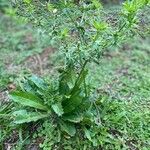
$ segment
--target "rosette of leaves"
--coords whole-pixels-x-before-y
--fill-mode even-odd
[[[87,73],[87,68],[86,70],[84,65],[82,69],[78,75],[71,67],[61,71],[60,77],[58,81],[58,84],[54,83],[49,85],[44,80],[33,75],[25,80],[20,86],[17,91],[10,92],[10,99],[16,104],[16,108],[12,112],[13,124],[20,124],[38,121],[38,120],[43,119],[53,118],[57,124],[61,131],[63,131],[67,133],[71,136],[75,135],[76,131],[76,125],[80,123],[80,127],[85,124],[89,125],[94,123],[94,116],[90,107],[92,102],[90,102],[88,88],[85,92],[84,84]]]

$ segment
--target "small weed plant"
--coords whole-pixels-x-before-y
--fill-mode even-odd
[[[68,150],[73,149],[87,150],[98,149],[128,149],[127,145],[131,147],[133,146],[121,140],[121,136],[128,136],[121,133],[123,128],[118,121],[125,122],[125,118],[122,116],[126,116],[125,112],[132,116],[132,112],[126,112],[124,109],[122,102],[118,103],[114,100],[104,93],[97,93],[95,88],[94,90],[89,82],[88,69],[88,65],[91,63],[99,64],[103,52],[110,47],[116,46],[129,38],[132,38],[137,32],[138,21],[137,14],[141,9],[150,3],[150,0],[134,0],[124,2],[121,10],[119,11],[117,20],[114,22],[104,16],[106,15],[101,3],[97,0],[85,1],[79,1],[79,3],[75,3],[71,0],[56,1],[52,1],[47,2],[43,0],[36,1],[32,0],[18,0],[12,2],[18,11],[18,14],[25,17],[44,32],[50,36],[51,41],[59,50],[62,60],[63,67],[58,69],[59,77],[55,78],[50,81],[45,80],[33,75],[20,81],[17,90],[10,93],[10,98],[13,104],[0,110],[0,117],[5,120],[3,122],[8,125],[10,121],[10,127],[22,129],[33,124],[40,124],[39,132],[34,134],[34,138],[45,137],[44,141],[40,143],[40,147],[45,150],[64,149]],[[115,130],[113,126],[109,126],[112,121],[119,126],[119,131]],[[116,141],[110,132],[113,132],[113,136],[119,136],[118,140]],[[23,141],[20,135],[21,140],[23,144]],[[127,120],[130,121],[129,117]]]

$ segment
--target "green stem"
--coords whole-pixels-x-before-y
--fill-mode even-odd
[[[85,60],[85,61],[80,72],[78,77],[72,90],[71,93],[72,94],[78,86],[80,78],[81,78],[81,76],[83,73],[85,69],[86,65],[87,64],[89,60]]]
[[[86,43],[86,42],[83,35],[82,36],[80,29],[79,31],[78,25],[71,16],[69,12],[67,10],[67,13],[69,17],[74,24],[76,28],[78,31],[79,36],[81,43]],[[74,89],[73,87],[71,94],[72,92],[73,94],[73,92],[76,88],[78,85],[78,81],[79,81],[82,74],[88,61],[89,60],[86,60],[83,65],[78,77],[75,83]],[[80,63],[81,65],[82,63],[82,59],[80,53],[80,44],[78,44],[78,52]],[[87,88],[85,79],[84,77],[84,86],[86,98],[88,94],[87,95],[87,90],[86,86]],[[83,13],[81,21],[81,23],[84,17],[84,13]]]
[[[19,139],[22,144],[23,142],[22,131],[22,127],[20,127],[19,130]]]

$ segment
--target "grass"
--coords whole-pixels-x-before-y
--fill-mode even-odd
[[[93,88],[99,88],[96,92],[100,94],[101,98],[104,103],[102,103],[102,109],[100,114],[102,119],[102,129],[98,138],[101,140],[101,148],[105,150],[115,149],[118,150],[132,149],[145,150],[149,150],[150,144],[150,91],[150,41],[150,37],[143,38],[137,37],[134,40],[128,41],[123,45],[116,49],[106,50],[99,65],[93,64],[90,67],[92,68],[87,81],[93,83]],[[40,75],[49,76],[49,66],[42,66],[42,72],[40,71],[39,63],[43,57],[49,55],[51,49],[45,52],[49,54],[44,55],[45,48],[50,47],[49,40],[46,36],[41,36],[40,31],[35,30],[30,26],[23,23],[19,23],[15,20],[5,15],[1,14],[0,22],[1,26],[0,31],[1,42],[0,45],[0,93],[1,95],[5,92],[13,89],[12,85],[20,77],[30,73],[35,73]],[[49,129],[48,125],[45,121],[44,124],[39,126],[39,131],[35,132],[33,137],[31,136],[26,142],[28,145],[41,137],[47,137],[41,145],[41,147],[49,147],[51,143],[48,141],[49,137],[48,129]],[[71,142],[65,147],[72,145],[72,147],[78,143]],[[4,101],[6,97],[0,97],[0,104]],[[49,56],[45,63],[49,65]],[[1,136],[4,137],[4,141],[8,140],[8,137]],[[64,144],[68,142],[67,138]],[[16,147],[20,147],[18,143]],[[34,64],[38,61],[37,65]],[[27,65],[24,64],[28,61]],[[33,67],[30,66],[34,63]],[[53,70],[54,66],[50,69]],[[13,144],[17,143],[16,140]],[[54,61],[57,58],[53,58]],[[17,141],[20,141],[19,137]]]
[[[16,21],[16,18],[10,17],[6,15],[0,14],[1,15],[0,22],[1,25],[0,32],[1,39],[0,46],[0,90],[1,90],[5,89],[8,83],[12,82],[14,78],[18,77],[17,73],[22,74],[25,72],[29,72],[34,70],[31,69],[33,69],[32,64],[33,66],[32,59],[29,58],[31,57],[40,54],[43,50],[49,46],[48,39],[46,36],[43,37],[40,32],[40,30],[38,31],[33,31],[33,28],[29,25],[24,24],[26,23]],[[27,64],[24,63],[27,61]],[[33,64],[36,66],[36,63]],[[39,58],[34,58],[37,59]],[[36,60],[39,61],[41,60]]]
[[[125,48],[121,47],[117,50],[113,50],[105,53],[106,56],[103,57],[99,66],[93,67],[92,65],[93,71],[98,73],[91,73],[95,75],[94,77],[93,75],[91,80],[95,80],[94,86],[95,85],[101,89],[105,90],[111,94],[114,97],[121,100],[131,101],[129,100],[142,101],[148,101],[150,97],[149,89],[150,87],[150,82],[149,78],[150,74],[150,62],[149,58],[150,56],[148,42],[149,44],[149,38],[148,38],[144,40],[138,39],[133,40],[135,41],[128,42],[127,47]],[[136,43],[136,42],[140,44],[136,45],[131,43]]]

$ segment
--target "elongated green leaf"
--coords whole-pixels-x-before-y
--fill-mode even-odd
[[[41,99],[35,95],[31,93],[27,92],[19,91],[14,91],[16,92],[12,92],[10,95],[10,98],[15,102],[20,103],[22,105],[31,107],[36,108],[42,110],[48,110],[48,108],[43,104],[42,103]]]
[[[67,92],[71,92],[70,91],[73,87],[75,83],[76,76],[75,72],[72,67],[68,67],[70,68],[67,68],[67,70],[63,70],[63,71],[60,76],[59,79],[60,77],[59,87],[59,91],[61,94],[65,94],[65,95],[69,93]]]
[[[72,89],[70,93],[70,95],[71,95],[69,99],[67,99],[63,100],[63,103],[62,103],[64,110],[65,113],[68,113],[72,111],[76,108],[81,104],[84,97],[83,96],[81,93],[82,93],[81,89],[80,85],[81,87],[81,85],[84,81],[88,72],[87,70],[84,70],[85,65],[84,65],[77,79],[76,80],[76,81],[73,88]]]
[[[47,87],[47,86],[43,79],[40,78],[34,75],[32,75],[28,80],[34,83],[37,87],[43,89],[44,91]]]
[[[69,121],[69,122],[78,123],[82,121],[83,120],[83,116],[80,114],[74,114],[72,115],[67,115],[63,116],[63,119]]]
[[[54,111],[58,116],[62,116],[62,115],[64,112],[61,104],[59,103],[52,105],[52,108]]]
[[[2,115],[10,113],[11,110],[13,106],[12,107],[12,103],[10,103],[8,104],[0,105],[0,115]]]
[[[64,101],[66,102],[63,103],[64,112],[67,113],[71,112],[72,111],[82,103],[83,97],[80,92],[80,88],[77,92],[68,99]]]
[[[88,140],[92,141],[91,135],[90,131],[86,128],[84,128],[85,135]]]
[[[49,116],[49,114],[47,113],[31,112],[27,112],[26,110],[18,110],[20,111],[16,111],[12,114],[14,118],[14,123],[17,124],[29,123],[30,122],[37,121],[37,120],[45,118]]]
[[[88,73],[88,72],[87,68],[86,70],[84,70],[80,76],[79,81],[78,79],[77,85],[78,87],[82,84],[86,77]]]
[[[75,92],[76,94],[79,90],[80,92],[80,87],[82,83],[83,85],[83,81],[84,82],[86,77],[88,73],[88,70],[82,70],[80,73],[78,78],[77,79],[75,84],[73,88],[72,87],[71,95],[75,95]]]
[[[93,25],[95,29],[99,31],[103,31],[103,30],[107,29],[108,26],[107,23],[103,22],[100,22],[94,21]]]
[[[76,132],[76,129],[74,124],[72,123],[61,121],[60,124],[61,130],[64,131],[71,136],[74,136]]]
[[[5,120],[8,119],[9,120],[11,116],[10,114],[1,114],[0,112],[0,118],[4,118]]]

